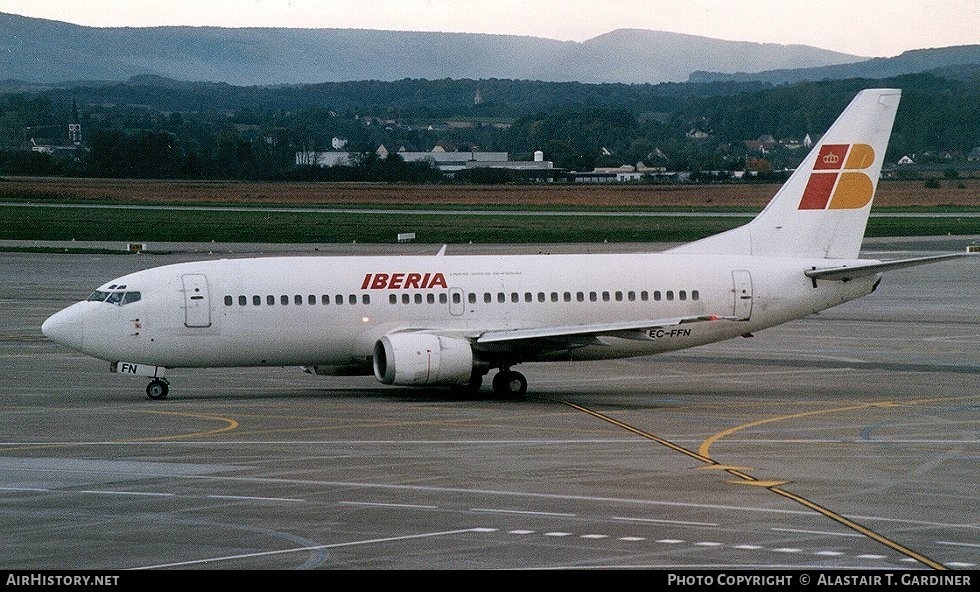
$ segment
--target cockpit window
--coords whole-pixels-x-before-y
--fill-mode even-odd
[[[97,290],[88,297],[86,301],[95,302],[103,302],[120,305],[124,305],[139,301],[141,298],[141,293],[137,291],[130,291],[126,292],[120,291],[105,291]]]

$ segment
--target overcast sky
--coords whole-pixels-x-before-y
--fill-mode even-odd
[[[248,27],[341,28],[459,32],[526,35],[562,40],[582,41],[619,28],[632,28],[677,32],[729,40],[806,45],[867,57],[895,56],[906,50],[980,43],[980,0],[527,0],[10,0],[0,0],[0,11],[97,27],[185,25],[194,26]]]

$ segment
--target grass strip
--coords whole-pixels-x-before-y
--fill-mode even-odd
[[[0,240],[66,240],[89,241],[167,242],[367,243],[394,243],[399,233],[414,232],[420,243],[517,243],[676,242],[694,240],[745,224],[746,216],[660,216],[466,215],[439,215],[274,211],[99,209],[86,208],[0,206]],[[980,217],[930,217],[910,215],[900,217],[871,217],[866,237],[958,235],[980,234]]]

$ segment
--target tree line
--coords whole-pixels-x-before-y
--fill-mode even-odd
[[[581,171],[641,162],[670,170],[698,172],[744,170],[748,165],[764,172],[795,166],[807,151],[775,144],[763,155],[743,143],[767,135],[779,140],[821,135],[858,90],[879,85],[904,90],[886,161],[913,154],[920,160],[962,159],[980,144],[980,75],[964,76],[951,78],[922,73],[881,80],[816,81],[776,86],[744,83],[621,85],[496,80],[374,81],[288,87],[238,87],[222,84],[182,83],[149,77],[122,83],[0,93],[0,174],[151,178],[226,179],[296,179],[434,182],[442,177],[426,165],[376,157],[375,149],[426,151],[439,144],[449,149],[509,152],[512,160],[530,160],[537,149],[558,168]],[[351,166],[322,169],[296,164],[296,152],[329,150],[332,138],[343,138],[355,158]],[[28,151],[30,141],[67,140],[67,126],[75,116],[75,104],[83,136],[81,150]],[[514,180],[506,174],[476,174],[475,183]]]

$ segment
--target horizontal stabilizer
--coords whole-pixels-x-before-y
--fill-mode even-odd
[[[813,279],[846,281],[857,278],[873,275],[881,272],[915,266],[969,255],[967,252],[950,254],[881,262],[875,262],[871,263],[820,269],[813,269],[805,271],[805,275]]]

